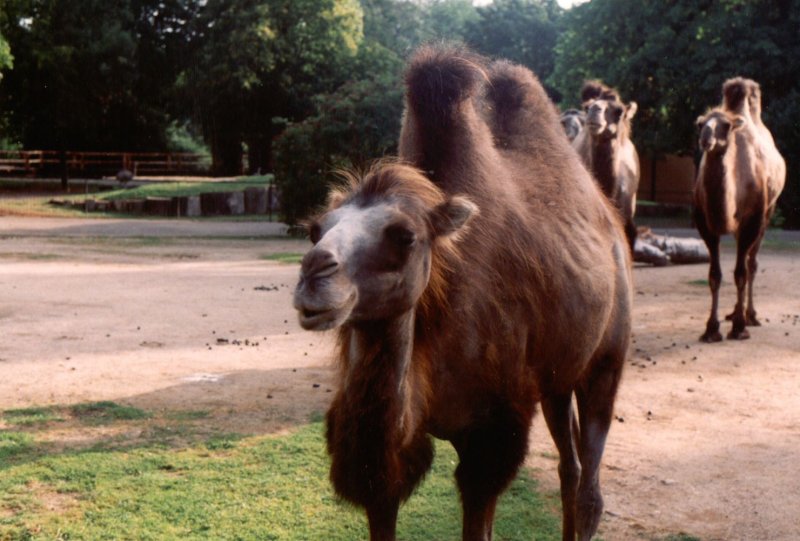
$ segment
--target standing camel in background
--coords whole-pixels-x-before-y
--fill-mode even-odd
[[[585,112],[575,109],[569,109],[560,114],[560,120],[569,141],[572,142],[583,129],[586,121],[586,116]]]
[[[722,276],[719,258],[720,235],[732,232],[736,238],[737,254],[734,276],[737,289],[737,301],[731,316],[732,328],[727,337],[733,339],[746,339],[750,336],[745,326],[760,326],[753,303],[753,284],[757,271],[757,253],[785,181],[785,163],[774,144],[774,140],[760,117],[761,103],[759,85],[752,80],[738,78],[727,81],[723,86],[723,105],[698,118],[700,148],[703,152],[696,180],[694,198],[696,227],[709,249],[710,258],[709,281],[712,297],[711,311],[701,341],[716,342],[723,339],[719,329],[718,310],[719,290]]]
[[[577,151],[605,194],[621,214],[631,252],[633,249],[637,232],[633,219],[636,207],[636,198],[640,177],[640,167],[638,154],[630,138],[631,128],[630,123],[637,110],[636,102],[624,104],[616,91],[597,81],[588,81],[582,88],[581,97],[586,114],[585,127],[571,143]]]
[[[309,225],[313,247],[304,257],[294,299],[301,326],[310,330],[338,329],[338,389],[327,415],[327,446],[332,459],[331,480],[339,496],[366,509],[371,541],[393,541],[399,505],[409,497],[430,466],[434,449],[429,435],[451,441],[459,456],[456,478],[463,508],[463,540],[490,541],[498,497],[513,479],[527,452],[532,418],[538,401],[559,452],[564,541],[588,541],[596,531],[604,508],[599,485],[599,469],[631,330],[631,262],[619,218],[568,144],[553,106],[536,78],[525,68],[502,62],[491,63],[462,48],[422,47],[410,60],[400,154],[410,165],[379,163],[362,179],[353,180],[349,188],[331,194],[328,208]],[[579,416],[573,413],[574,395]]]

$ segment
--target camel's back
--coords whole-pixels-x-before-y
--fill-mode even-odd
[[[408,89],[400,155],[425,170],[446,193],[467,195],[481,210],[457,243],[463,256],[448,263],[447,305],[436,305],[431,313],[419,317],[420,338],[447,369],[440,373],[442,380],[455,373],[482,373],[481,381],[495,373],[498,382],[524,378],[525,366],[560,375],[560,366],[569,366],[573,378],[587,367],[612,328],[630,328],[630,274],[626,243],[619,219],[564,136],[555,109],[529,70],[505,63],[490,65],[461,52],[433,48],[424,50],[412,59],[406,78]],[[459,400],[444,390],[444,400]],[[484,392],[492,387],[475,383]],[[440,380],[439,390],[449,386]]]

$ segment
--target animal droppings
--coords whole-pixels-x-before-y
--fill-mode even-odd
[[[319,388],[320,386],[320,384],[316,383],[315,383],[311,386],[314,388]]]

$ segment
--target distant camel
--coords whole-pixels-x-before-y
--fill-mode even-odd
[[[620,212],[631,251],[633,250],[636,237],[636,229],[633,219],[636,208],[636,198],[640,177],[640,166],[638,154],[630,138],[630,123],[637,110],[636,101],[627,105],[622,102],[617,91],[597,81],[589,81],[582,87],[581,96],[586,115],[585,127],[577,136],[572,143],[606,195]]]
[[[555,109],[536,78],[527,69],[504,62],[491,63],[462,48],[424,46],[413,55],[406,73],[407,93],[399,155],[411,165],[380,162],[365,176],[330,194],[328,209],[312,221],[309,231],[314,247],[304,256],[294,302],[302,328],[313,330],[338,329],[338,389],[327,415],[327,442],[332,461],[330,478],[339,496],[366,509],[371,541],[394,540],[398,506],[410,496],[431,465],[433,450],[430,435],[451,441],[459,456],[456,476],[463,508],[463,540],[490,541],[497,498],[512,480],[527,453],[530,424],[538,401],[559,452],[564,540],[589,540],[596,531],[604,508],[599,486],[599,469],[621,372],[628,352],[631,327],[631,280],[629,256],[620,220],[565,139]],[[573,395],[577,398],[578,418],[573,414]]]
[[[586,119],[586,115],[585,112],[575,109],[569,109],[560,114],[560,120],[569,141],[572,142],[578,135],[584,127]]]
[[[757,273],[757,253],[785,181],[785,163],[776,148],[771,135],[761,121],[760,89],[755,81],[739,78],[727,81],[723,86],[723,106],[711,110],[696,121],[700,130],[699,144],[703,154],[698,171],[694,199],[696,225],[701,236],[708,246],[710,257],[709,281],[712,297],[711,311],[701,341],[716,342],[723,339],[719,330],[718,309],[719,289],[722,276],[719,258],[719,241],[721,234],[734,233],[737,243],[737,257],[734,275],[737,291],[737,301],[733,312],[729,317],[732,321],[732,328],[727,337],[733,339],[748,339],[750,335],[745,326],[760,326],[753,303],[753,283]]]

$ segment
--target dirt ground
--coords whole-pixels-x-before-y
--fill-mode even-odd
[[[270,254],[305,251],[306,242],[273,237],[281,231],[270,224],[203,223],[190,226],[163,221],[55,220],[0,218],[0,409],[111,400],[153,411],[210,411],[205,422],[228,432],[263,434],[286,430],[324,410],[331,396],[329,361],[333,337],[300,330],[290,303],[298,266],[265,259]],[[635,342],[622,384],[600,478],[607,505],[600,532],[606,540],[659,539],[682,531],[705,540],[795,540],[800,534],[800,291],[800,243],[782,241],[762,250],[755,301],[764,326],[752,329],[750,341],[699,344],[710,301],[704,265],[635,269]],[[557,458],[541,418],[536,418],[529,463],[547,490],[557,490]],[[734,301],[732,248],[725,248],[721,309],[730,309]],[[72,430],[55,430],[42,436],[65,445],[78,445],[98,434]]]

